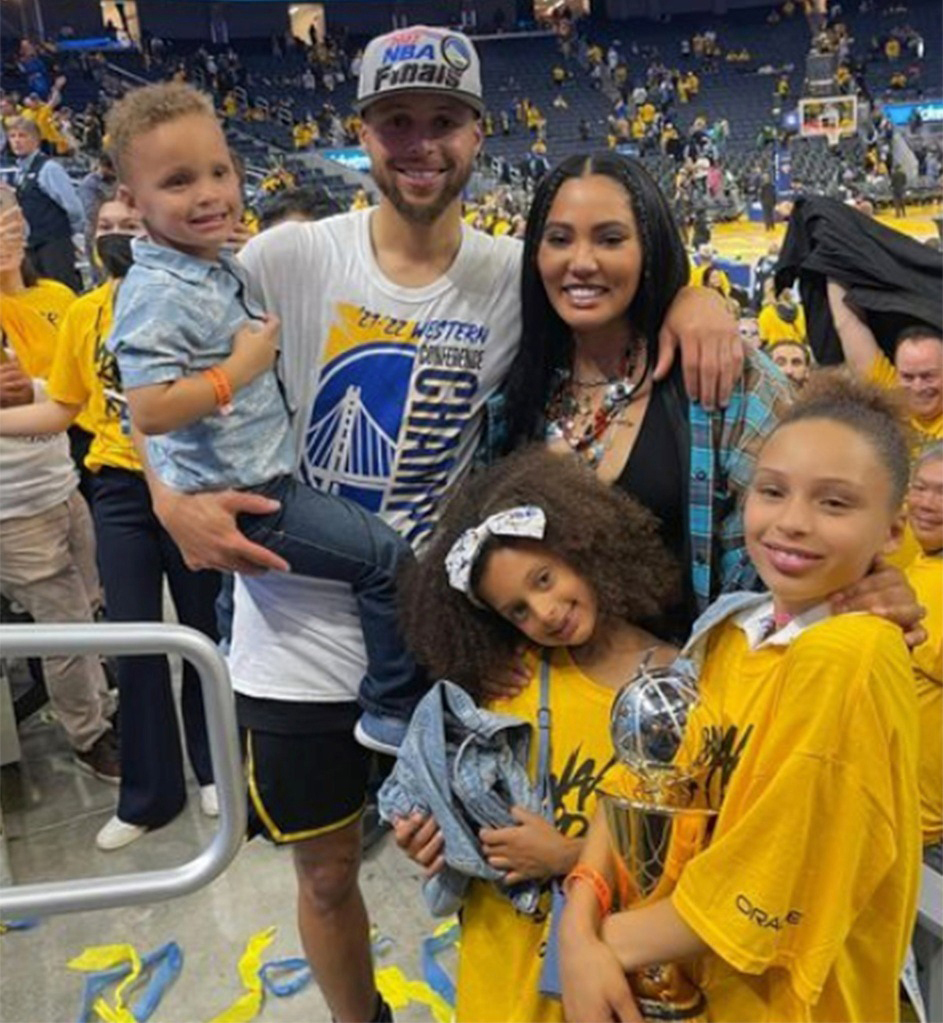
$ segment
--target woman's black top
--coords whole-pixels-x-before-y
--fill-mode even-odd
[[[668,550],[673,554],[682,570],[681,585],[677,599],[657,621],[646,623],[658,637],[681,642],[687,638],[694,618],[694,603],[690,575],[685,566],[687,517],[684,476],[688,471],[688,465],[682,465],[680,448],[668,409],[668,384],[659,382],[654,387],[636,440],[626,464],[613,484],[638,501],[659,519],[661,538]]]

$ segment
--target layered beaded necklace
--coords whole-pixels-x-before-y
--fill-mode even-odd
[[[645,356],[645,344],[636,345],[623,357],[618,374],[614,378],[588,382],[575,379],[569,369],[559,369],[547,408],[546,438],[550,441],[563,440],[595,470],[613,443],[612,428],[621,418],[626,409],[637,396],[637,392],[647,376],[647,366],[637,375],[640,353]],[[605,387],[601,402],[595,411],[590,397],[578,393],[578,388],[591,388]]]

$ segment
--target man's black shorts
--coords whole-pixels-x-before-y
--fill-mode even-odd
[[[304,703],[252,698],[236,693],[236,705],[249,792],[248,833],[250,838],[260,834],[279,844],[296,842],[335,831],[357,820],[363,811],[371,753],[355,741],[352,729],[362,710],[357,703]]]

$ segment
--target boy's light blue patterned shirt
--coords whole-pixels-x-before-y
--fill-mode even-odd
[[[114,324],[108,345],[117,357],[124,390],[171,382],[218,364],[231,355],[234,333],[251,318],[260,318],[264,312],[247,296],[243,271],[232,257],[222,253],[218,262],[200,259],[143,239],[133,241],[134,264],[118,291]],[[255,486],[294,469],[294,450],[284,398],[274,370],[261,374],[235,394],[232,414],[224,416],[218,411],[172,433],[146,437],[148,460],[161,481],[178,490],[191,491]]]

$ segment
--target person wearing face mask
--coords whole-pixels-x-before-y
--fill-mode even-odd
[[[155,518],[140,462],[130,437],[130,422],[116,361],[104,342],[111,329],[115,299],[133,260],[131,239],[144,233],[139,215],[122,201],[107,197],[92,217],[95,255],[109,278],[102,285],[75,301],[62,322],[47,385],[48,401],[0,410],[0,436],[55,434],[65,430],[81,410],[89,416],[93,436],[85,462],[93,478],[93,510],[108,617],[111,621],[160,621],[162,617],[162,587],[166,575],[179,620],[217,640],[214,605],[219,583],[217,572],[187,570],[176,545]],[[167,659],[161,656],[119,658],[118,671],[121,702],[121,784],[117,812],[98,833],[97,846],[105,851],[119,848],[176,817],[185,803],[183,763]],[[200,787],[201,808],[207,816],[218,815],[201,693],[195,671],[186,664],[182,694],[184,730],[188,754]]]
[[[92,623],[99,604],[101,587],[95,564],[95,540],[89,509],[78,489],[78,481],[66,438],[62,435],[0,438],[0,593],[22,606],[37,623]],[[37,284],[24,254],[24,221],[9,190],[0,187],[0,408],[5,413],[30,404],[41,394],[55,348],[58,300],[73,293],[54,281],[49,289]],[[103,781],[117,785],[121,769],[112,719],[115,707],[100,658],[95,655],[43,657],[43,673],[50,704],[66,736],[77,767]]]

